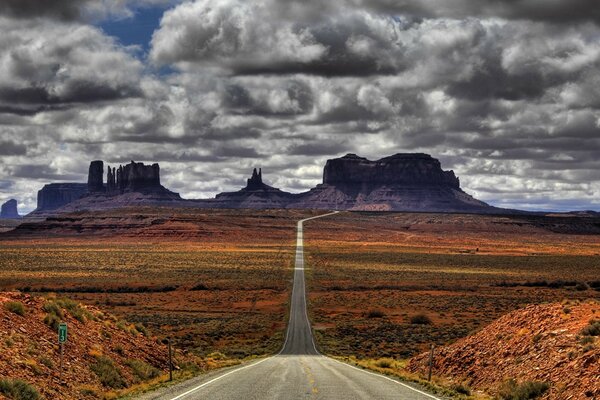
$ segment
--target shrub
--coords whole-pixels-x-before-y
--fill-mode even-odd
[[[471,394],[471,389],[467,386],[463,384],[458,384],[453,387],[453,389],[456,393],[470,396]]]
[[[160,371],[151,365],[141,360],[130,359],[125,362],[126,365],[130,367],[135,377],[140,381],[144,381],[158,377],[160,375]]]
[[[49,313],[45,316],[44,320],[44,324],[45,323],[52,328],[52,329],[57,330],[59,325],[62,319],[55,314],[53,313]]]
[[[535,399],[541,396],[549,389],[550,385],[545,382],[528,381],[518,384],[513,378],[504,382],[500,388],[499,393],[499,398],[505,400],[528,400]]]
[[[0,379],[0,393],[1,393],[11,399],[16,400],[37,400],[42,398],[36,388],[30,384],[24,381],[17,379]]]
[[[97,375],[101,383],[105,386],[115,389],[123,388],[127,386],[127,385],[121,373],[118,368],[111,359],[105,356],[96,356],[96,362],[90,365],[90,369]]]
[[[42,356],[40,359],[40,363],[44,365],[50,369],[52,369],[54,365],[51,359],[46,356]]]
[[[228,358],[222,353],[217,351],[218,352],[213,352],[207,355],[206,357],[214,360],[223,360]]]
[[[600,336],[600,320],[591,320],[588,326],[584,327],[582,331],[581,332],[582,335],[587,336]]]
[[[45,323],[52,328],[56,330],[64,316],[61,308],[56,302],[52,301],[48,301],[44,304],[43,309],[47,314],[44,319],[44,323]]]
[[[150,336],[149,335],[147,328],[141,323],[136,323],[134,326],[136,330],[146,337]]]
[[[198,283],[190,289],[192,291],[196,291],[209,290],[209,289],[206,285],[202,283]]]
[[[431,320],[427,315],[423,314],[418,314],[413,316],[410,320],[411,324],[424,325],[428,325],[433,324]]]
[[[385,317],[386,314],[383,311],[379,310],[370,310],[367,314],[367,318],[381,318]]]
[[[25,306],[21,303],[16,301],[13,301],[5,303],[5,308],[9,311],[18,315],[23,316],[25,315],[26,311]]]
[[[377,367],[384,368],[392,368],[394,361],[390,359],[381,359],[376,362]]]

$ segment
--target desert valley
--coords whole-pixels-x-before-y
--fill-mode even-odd
[[[318,351],[344,362],[414,383],[442,397],[486,398],[531,390],[548,399],[592,399],[600,395],[599,347],[596,318],[600,319],[600,218],[594,213],[534,213],[493,208],[461,191],[452,172],[444,172],[433,157],[401,155],[373,163],[351,155],[327,162],[323,185],[304,194],[292,195],[262,184],[262,171],[255,170],[245,189],[206,200],[184,200],[159,184],[158,168],[133,163],[118,171],[108,168],[107,183],[102,182],[102,169],[97,161],[91,164],[89,182],[76,196],[64,185],[56,192],[50,184],[40,191],[38,209],[23,219],[5,219],[5,231],[0,237],[0,286],[2,290],[4,356],[0,360],[2,374],[21,377],[45,398],[109,398],[141,393],[166,384],[165,341],[172,340],[177,381],[277,353],[286,340],[292,285],[297,221],[325,214],[324,209],[348,210],[305,222],[304,242],[307,309]],[[54,318],[68,321],[74,336],[66,354],[66,382],[55,365],[58,348],[53,342]],[[434,345],[433,378],[428,382],[430,346]],[[45,340],[31,340],[31,333]]]

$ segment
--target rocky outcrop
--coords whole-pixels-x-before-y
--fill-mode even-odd
[[[103,161],[92,161],[90,164],[88,176],[88,189],[89,193],[95,193],[104,192],[105,188],[103,182],[103,173],[104,169],[103,165],[104,165]]]
[[[475,199],[461,190],[459,180],[452,171],[443,171],[440,162],[429,155],[420,153],[412,154],[401,153],[374,161],[352,154],[336,159],[328,160],[324,168],[323,183],[306,193],[301,194],[288,206],[292,208],[310,208],[375,211],[422,211],[445,212],[498,212],[495,208]]]
[[[16,219],[21,217],[18,213],[17,206],[17,202],[15,199],[11,199],[4,203],[1,207],[0,214],[0,218],[9,219]]]
[[[383,185],[432,185],[460,189],[459,179],[455,176],[453,171],[443,171],[439,161],[429,155],[420,153],[411,154],[407,153],[401,153],[375,161],[371,161],[353,154],[348,154],[340,158],[328,160],[324,168],[323,181],[324,185],[351,186],[365,188],[374,188]]]
[[[293,199],[295,195],[270,186],[263,183],[262,178],[262,170],[254,168],[252,175],[247,181],[246,187],[236,192],[227,192],[218,194],[215,199],[208,202],[198,203],[216,208],[245,208],[258,209],[285,208]]]
[[[507,314],[481,330],[448,346],[437,348],[434,355],[433,366],[433,373],[457,384],[466,383],[473,389],[482,390],[497,397],[506,380],[513,379],[520,383],[525,382],[545,382],[551,385],[550,390],[542,397],[547,400],[570,399],[600,399],[600,347],[592,345],[586,347],[582,339],[585,335],[585,329],[590,329],[600,310],[600,304],[590,301],[585,303],[565,305],[560,303],[536,305],[531,305]],[[427,377],[429,362],[429,354],[425,353],[411,359],[406,367],[408,371]],[[588,336],[588,343],[594,343],[594,336]]]
[[[107,176],[107,183],[106,187],[109,194],[120,194],[130,192],[154,192],[167,190],[160,184],[160,168],[158,164],[146,165],[142,163],[137,163],[131,160],[131,163],[124,166],[121,165],[117,168],[108,167]]]
[[[37,201],[37,208],[35,213],[46,212],[55,210],[83,197],[88,194],[88,184],[82,183],[52,183],[46,185],[38,192]]]

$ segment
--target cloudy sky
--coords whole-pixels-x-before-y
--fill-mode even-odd
[[[241,187],[253,167],[262,167],[266,183],[297,193],[320,183],[324,160],[352,152],[374,159],[400,152],[426,152],[440,159],[444,168],[455,170],[467,192],[494,205],[531,209],[600,209],[600,6],[593,0],[27,0],[1,0],[0,13],[0,201],[15,197],[25,212],[34,209],[36,192],[47,182],[85,181],[89,160],[102,159],[112,164],[134,161],[160,162],[163,184],[191,199]]]

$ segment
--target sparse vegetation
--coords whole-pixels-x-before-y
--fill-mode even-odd
[[[411,317],[410,322],[411,324],[420,325],[428,325],[433,324],[431,320],[427,315],[423,314],[418,314]]]
[[[517,383],[515,379],[506,380],[499,389],[498,395],[500,400],[528,400],[535,399],[543,395],[550,387],[549,383],[541,382],[528,381],[521,383]]]
[[[18,379],[0,379],[0,393],[13,400],[36,400],[41,399],[40,395],[36,388],[32,385],[22,380]]]
[[[379,310],[370,310],[367,314],[367,318],[381,318],[385,317],[386,314],[383,311]]]
[[[588,323],[590,324],[584,328],[581,332],[582,335],[587,336],[600,336],[600,320],[592,320]]]
[[[5,303],[5,308],[9,311],[18,315],[23,316],[24,316],[26,312],[26,308],[25,307],[21,302],[15,301],[10,301]]]
[[[471,395],[471,390],[467,385],[463,384],[459,384],[452,387],[452,388],[456,393],[469,396]]]
[[[391,368],[394,364],[394,360],[385,358],[386,359],[381,359],[376,362],[376,365],[381,368]]]
[[[115,364],[109,357],[103,356],[97,356],[95,362],[90,365],[90,369],[97,375],[101,383],[105,386],[114,389],[118,389],[126,387],[127,385],[123,377],[121,372]]]
[[[160,375],[160,371],[149,364],[145,362],[140,360],[131,359],[126,361],[126,365],[130,367],[134,375],[138,381],[146,381],[157,377]]]

